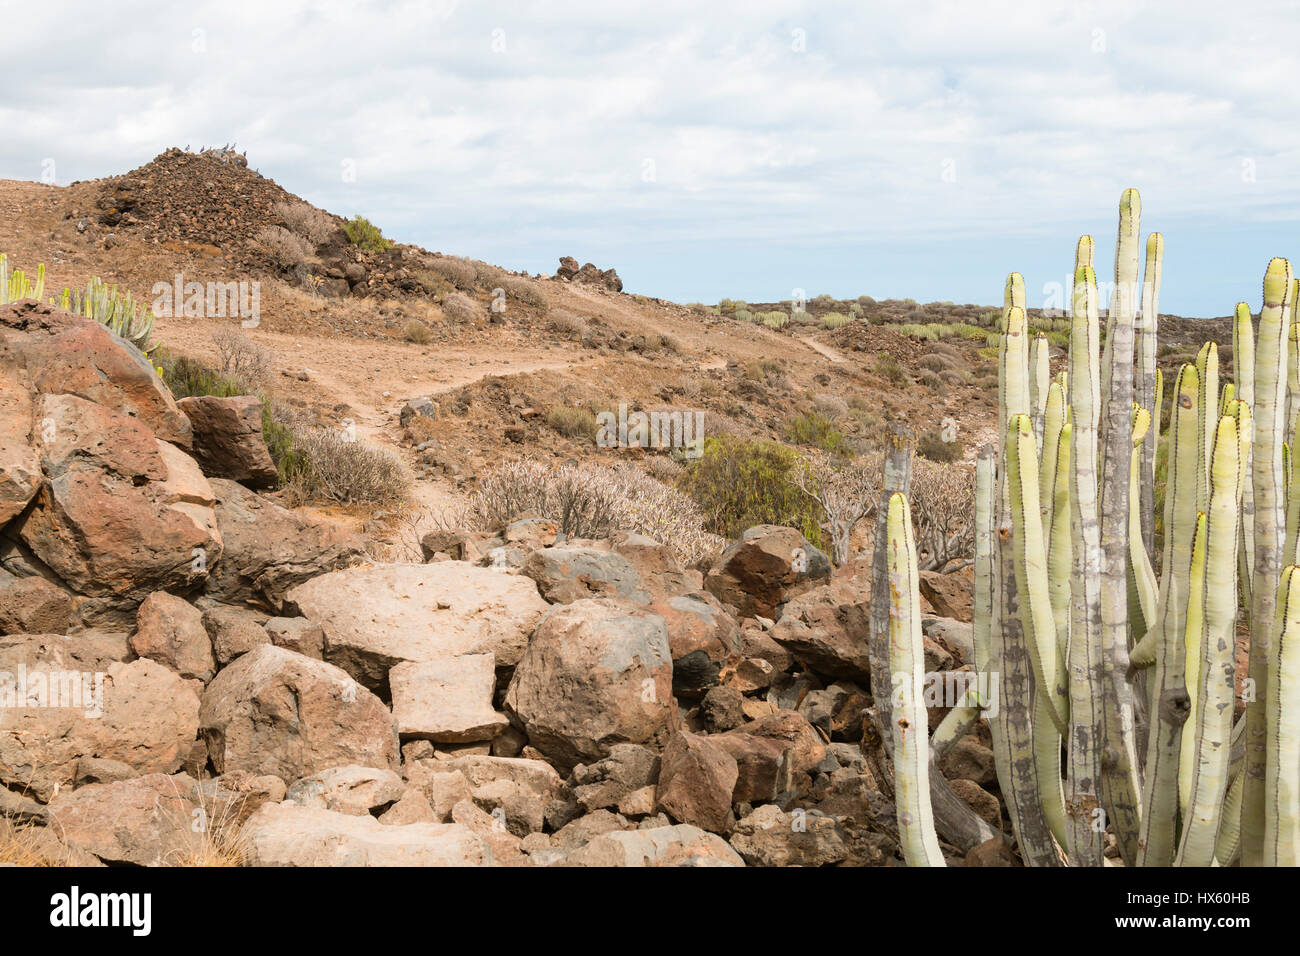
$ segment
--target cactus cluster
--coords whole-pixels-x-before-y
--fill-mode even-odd
[[[1217,346],[1209,341],[1179,372],[1168,397],[1155,361],[1163,238],[1154,232],[1145,244],[1145,275],[1139,282],[1140,198],[1132,188],[1121,197],[1114,287],[1102,342],[1091,236],[1076,246],[1068,365],[1052,377],[1043,336],[1029,341],[1023,279],[1014,272],[1007,280],[999,341],[999,444],[982,449],[976,469],[975,667],[1001,683],[1001,705],[989,717],[997,774],[1021,856],[1029,866],[1078,865],[1179,866],[1295,864],[1300,848],[1300,459],[1293,451],[1300,442],[1300,285],[1285,258],[1269,262],[1258,319],[1240,302],[1234,323],[1233,380],[1221,380]],[[913,796],[927,787],[926,762],[894,741],[900,824],[929,809]],[[980,700],[968,697],[936,731],[931,746],[980,713]],[[1250,634],[1249,676],[1238,688],[1234,663],[1239,618]],[[891,592],[891,646],[912,627],[908,601]],[[1159,541],[1155,460],[1162,444],[1167,463]],[[927,844],[909,832],[905,850],[909,862],[935,862]],[[890,582],[906,583],[908,573],[895,574],[894,506],[890,503]],[[901,645],[894,672],[919,666]]]
[[[83,289],[66,288],[55,298],[51,298],[49,302],[83,317],[93,319],[146,354],[150,351],[149,340],[154,325],[154,316],[151,308],[135,300],[130,293],[120,293],[116,286],[108,286],[95,276]],[[40,264],[34,282],[21,270],[10,271],[6,255],[0,252],[0,306],[24,299],[45,300],[45,266]]]

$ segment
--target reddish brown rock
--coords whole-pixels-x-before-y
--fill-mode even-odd
[[[160,590],[147,597],[137,610],[137,629],[131,640],[131,648],[140,657],[155,660],[185,677],[209,682],[216,673],[212,644],[203,622],[203,614],[186,600]]]
[[[288,783],[332,767],[354,765],[397,770],[398,746],[392,715],[382,702],[340,669],[269,644],[259,645],[224,668],[204,691],[199,717],[214,769],[220,774],[233,770],[276,775]]]
[[[921,571],[918,583],[920,593],[929,603],[938,615],[966,623],[973,622],[973,580],[969,569],[948,574],[929,571]]]
[[[278,472],[267,447],[262,427],[262,401],[255,396],[200,396],[181,399],[177,404],[192,422],[194,454],[206,475],[234,480],[255,488],[274,488],[278,481]]]
[[[723,602],[734,607],[742,617],[759,616],[776,619],[779,607],[792,598],[830,579],[831,564],[827,556],[794,529],[773,525],[761,525],[750,528],[720,556],[705,578],[705,587]]]
[[[726,833],[735,822],[731,809],[733,792],[738,776],[737,762],[728,751],[708,737],[680,732],[672,738],[664,749],[656,792],[656,805],[680,823],[694,825],[711,832]]]
[[[632,604],[601,599],[555,606],[542,617],[514,674],[505,699],[505,708],[518,719],[535,747],[564,770],[604,757],[616,743],[652,743],[671,733],[678,715],[672,692],[672,662],[667,630],[662,618]]]

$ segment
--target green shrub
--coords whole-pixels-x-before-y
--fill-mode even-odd
[[[745,322],[749,322],[753,321],[753,313],[746,309],[735,309],[734,316],[735,320]]]
[[[597,418],[589,409],[560,405],[550,407],[546,414],[546,422],[553,429],[566,437],[593,440],[597,429]]]
[[[797,479],[810,480],[807,461],[796,451],[778,443],[724,434],[706,439],[701,456],[689,465],[680,482],[683,489],[699,504],[705,515],[707,531],[735,539],[750,527],[762,524],[778,524],[796,528],[815,545],[821,545],[818,506],[798,485]]]
[[[836,312],[831,312],[822,316],[820,320],[822,325],[829,329],[836,329],[848,324],[853,320],[850,317],[844,314]]]
[[[382,252],[392,248],[393,243],[383,237],[380,228],[371,223],[359,214],[344,225],[344,232],[349,242],[366,251],[377,252]]]
[[[844,434],[836,428],[831,420],[814,410],[794,418],[787,424],[786,433],[789,440],[795,444],[814,447],[837,454],[845,454]]]

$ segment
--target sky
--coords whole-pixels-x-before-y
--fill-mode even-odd
[[[69,182],[126,172],[171,146],[237,145],[259,172],[332,213],[365,215],[395,239],[526,271],[552,273],[563,255],[618,269],[627,291],[682,301],[777,301],[803,293],[997,304],[1008,271],[1025,274],[1030,306],[1044,304],[1069,278],[1077,236],[1095,234],[1100,279],[1111,269],[1119,195],[1131,185],[1143,195],[1143,232],[1162,231],[1166,241],[1161,312],[1226,316],[1240,299],[1258,309],[1262,276],[1271,256],[1300,257],[1300,2],[953,2],[742,2],[486,2],[176,2],[1,2],[0,178]]]

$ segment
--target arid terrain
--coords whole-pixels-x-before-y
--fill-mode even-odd
[[[55,708],[0,712],[0,861],[110,863],[653,865],[657,864],[891,865],[901,860],[889,777],[874,726],[866,649],[881,451],[890,435],[907,434],[917,447],[912,506],[921,550],[926,672],[971,672],[972,462],[995,434],[999,306],[871,299],[681,304],[624,292],[610,262],[581,266],[557,249],[558,274],[531,276],[382,239],[371,225],[313,209],[230,153],[170,151],[127,174],[60,187],[0,181],[0,252],[31,281],[44,264],[44,296],[0,306],[3,546],[0,556],[0,672],[56,665],[108,677],[100,722]],[[941,754],[953,863],[1014,865],[987,727],[981,720]],[[132,347],[60,307],[59,294],[97,279],[155,310],[147,366]],[[619,410],[702,414],[702,442],[601,442],[597,425]],[[1161,369],[1176,369],[1208,337],[1231,369],[1230,323],[1161,315]],[[206,288],[257,286],[257,315],[214,314]],[[1068,319],[1030,309],[1029,322],[1061,365]],[[196,807],[221,817],[197,847],[182,824]],[[160,291],[201,285],[194,309],[158,307]],[[933,729],[950,707],[930,708]]]

